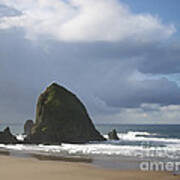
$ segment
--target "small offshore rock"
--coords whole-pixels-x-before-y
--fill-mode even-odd
[[[28,136],[30,135],[31,131],[32,128],[34,124],[32,120],[27,120],[24,125],[24,134]]]
[[[110,140],[119,140],[119,138],[117,134],[116,129],[114,129],[108,133],[108,136]]]
[[[12,134],[9,127],[5,128],[3,132],[2,130],[0,133],[0,143],[3,144],[14,144],[18,143],[18,141],[14,135],[12,135]]]

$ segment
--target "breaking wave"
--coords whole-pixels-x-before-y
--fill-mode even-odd
[[[103,142],[93,142],[86,144],[81,145],[77,144],[63,144],[58,146],[46,145],[25,145],[21,144],[13,145],[8,145],[0,144],[0,149],[4,149],[10,151],[15,151],[27,153],[45,154],[49,155],[64,156],[84,156],[96,158],[104,157],[102,158],[112,157],[121,158],[122,156],[126,157],[145,158],[161,158],[176,159],[180,159],[180,139],[175,139],[162,136],[158,134],[145,132],[137,132],[129,131],[126,133],[117,133],[120,140],[116,141],[110,140]],[[23,140],[24,136],[18,135],[18,139]],[[106,137],[107,139],[107,135],[103,135]]]

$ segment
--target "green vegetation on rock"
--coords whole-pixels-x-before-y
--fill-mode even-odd
[[[27,138],[33,143],[57,144],[62,142],[73,143],[85,143],[89,141],[100,141],[105,140],[95,128],[87,112],[85,107],[75,95],[63,87],[55,83],[51,84],[40,96],[38,100],[36,112],[36,121],[34,127],[32,128],[31,135]]]

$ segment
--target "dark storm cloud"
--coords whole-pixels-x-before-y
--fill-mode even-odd
[[[112,114],[118,112],[120,108],[134,107],[133,108],[139,107],[144,103],[149,103],[165,105],[176,104],[180,104],[180,90],[175,82],[171,82],[164,78],[157,80],[147,80],[149,79],[138,80],[136,76],[139,69],[142,72],[152,72],[150,67],[156,66],[159,54],[168,50],[166,47],[163,51],[158,51],[157,45],[135,45],[127,42],[123,44],[114,43],[67,43],[42,41],[41,43],[32,42],[28,40],[24,39],[23,31],[16,29],[10,29],[12,30],[0,31],[0,85],[1,83],[0,92],[1,96],[0,107],[1,120],[12,121],[24,121],[28,118],[33,118],[36,101],[38,96],[44,88],[54,80],[60,83],[76,93],[87,106],[92,115],[105,114]],[[164,72],[167,67],[166,63],[171,62],[170,58],[166,57],[165,63],[162,58],[159,61],[161,67],[157,72]],[[178,56],[178,51],[175,53],[172,46],[167,53],[172,58]],[[146,67],[145,65],[148,61],[152,62]],[[176,72],[173,67],[171,73]],[[176,69],[179,65],[177,61],[176,63]],[[155,58],[151,59],[152,55]],[[143,76],[144,74],[139,74]]]
[[[180,71],[180,43],[178,42],[174,42],[172,43],[166,45],[166,46],[162,43],[148,48],[144,56],[144,60],[142,62],[139,66],[139,70],[144,73],[160,74],[164,74],[179,73]]]
[[[104,90],[104,94],[97,93],[109,106],[119,107],[124,108],[122,107],[131,108],[140,107],[141,103],[158,104],[165,106],[171,104],[178,105],[180,101],[180,89],[175,83],[171,82],[170,82],[166,79],[161,79],[159,80],[147,80],[131,83],[125,82],[121,82],[116,85],[111,83],[106,85],[106,89]],[[110,92],[110,88],[115,89],[114,93]]]
[[[59,52],[63,53],[63,57],[68,59],[73,57],[79,59],[83,58],[87,60],[106,61],[115,61],[111,63],[116,63],[116,61],[126,61],[128,65],[128,63],[134,63],[135,68],[137,68],[140,72],[144,73],[161,74],[165,74],[180,73],[180,44],[178,41],[170,42],[165,45],[165,42],[145,43],[139,43],[128,40],[121,43],[116,42],[112,43],[113,42],[105,42],[83,43],[61,43],[57,42],[53,44],[50,48],[52,52],[58,53],[57,47],[63,51],[59,51]],[[67,53],[68,48],[72,53]]]
[[[157,119],[164,119],[169,116],[168,123],[174,118],[174,122],[178,122],[180,103],[180,88],[177,84],[177,77],[173,79],[172,74],[180,72],[180,41],[172,39],[176,36],[177,28],[172,24],[166,24],[162,23],[161,19],[150,14],[135,14],[128,7],[123,5],[120,1],[102,1],[97,3],[96,0],[91,1],[68,1],[67,3],[57,0],[53,3],[47,0],[42,1],[8,0],[2,0],[0,6],[0,118],[0,122],[21,122],[34,117],[35,104],[38,96],[46,86],[55,81],[66,87],[78,95],[86,105],[91,115],[96,116],[104,116],[101,118],[104,123],[104,117],[108,121],[119,122],[119,118],[125,122],[136,122],[140,119],[148,118],[153,122]],[[107,6],[109,10],[106,14],[102,14],[107,10]],[[92,6],[92,4],[98,3],[97,6]]]

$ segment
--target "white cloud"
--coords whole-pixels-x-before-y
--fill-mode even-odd
[[[102,115],[96,117],[96,121],[100,122],[113,123],[130,123],[149,124],[165,124],[169,123],[170,124],[176,123],[178,124],[179,123],[180,115],[180,105],[175,105],[161,106],[157,104],[142,104],[141,107],[137,108],[122,108],[119,113],[104,116]]]
[[[0,3],[16,9],[22,12],[22,16],[0,18],[0,29],[5,29],[15,27],[21,27],[25,29],[27,38],[32,39],[43,35],[62,41],[107,41],[123,41],[129,39],[142,42],[157,41],[168,38],[176,31],[174,25],[165,25],[156,17],[146,14],[133,14],[128,7],[116,0],[70,0],[68,1],[58,0],[0,0]]]

